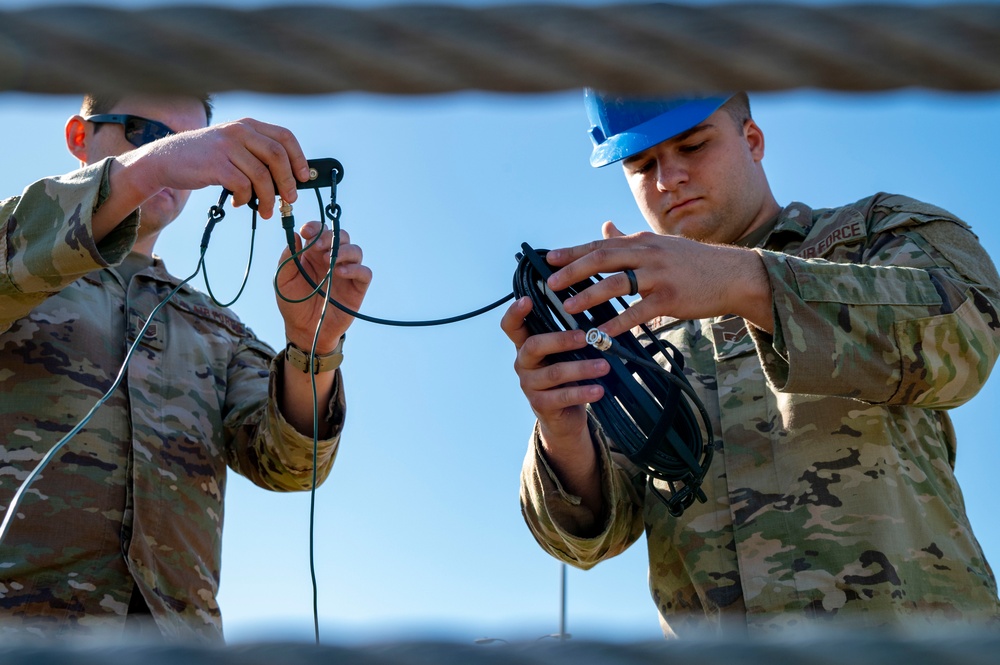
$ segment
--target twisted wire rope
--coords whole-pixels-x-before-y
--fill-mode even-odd
[[[1000,5],[987,3],[920,6],[889,4],[806,6],[772,3],[698,5],[629,3],[591,7],[544,4],[499,5],[477,8],[447,5],[401,5],[366,8],[298,5],[249,9],[181,5],[129,10],[94,6],[49,6],[0,12],[0,90],[64,94],[88,91],[178,92],[243,90],[275,94],[317,94],[350,91],[402,94],[438,93],[472,89],[502,92],[545,92],[592,86],[635,93],[741,89],[763,91],[806,87],[845,91],[867,91],[917,87],[953,91],[1000,90]]]

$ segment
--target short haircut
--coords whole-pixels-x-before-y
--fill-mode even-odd
[[[743,127],[747,120],[752,119],[748,94],[745,92],[738,92],[731,97],[722,107],[730,116],[736,124],[738,131],[742,131]]]
[[[108,113],[124,98],[129,95],[118,93],[89,93],[84,96],[81,108],[81,114],[85,116]],[[211,124],[213,109],[213,101],[210,94],[202,94],[178,95],[178,97],[186,97],[200,101],[205,111],[207,122]]]

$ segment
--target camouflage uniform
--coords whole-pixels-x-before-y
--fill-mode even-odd
[[[708,503],[696,503],[676,520],[645,488],[645,477],[609,446],[598,425],[593,424],[608,515],[596,516],[561,488],[541,452],[535,431],[522,471],[522,510],[535,538],[555,557],[585,569],[626,549],[646,531],[651,591],[667,636],[735,626],[756,635],[791,626],[823,625],[848,628],[932,626],[947,621],[995,625],[1000,613],[994,576],[971,529],[953,469],[957,442],[946,410],[970,399],[984,383],[1000,351],[1000,277],[968,226],[943,210],[905,197],[880,194],[839,209],[813,210],[796,202],[782,210],[772,231],[755,250],[763,259],[772,287],[775,330],[771,336],[732,316],[693,321],[666,319],[653,322],[653,332],[677,346],[685,354],[687,376],[711,415],[716,453],[704,485]]]
[[[116,391],[35,480],[0,550],[0,627],[49,634],[93,627],[121,631],[134,587],[141,593],[160,631],[170,637],[220,639],[222,628],[218,602],[226,465],[262,487],[280,491],[304,490],[311,486],[313,440],[296,432],[275,407],[283,363],[231,313],[185,285],[155,317]],[[110,267],[123,260],[135,240],[139,216],[132,215],[98,245],[90,233],[90,215],[108,195],[107,160],[68,175],[35,182],[19,197],[0,202],[0,359],[0,500],[6,503],[39,459],[78,422],[110,387],[144,319],[180,283],[157,261],[127,282]],[[336,434],[318,444],[318,479],[325,479],[333,462],[346,408],[338,373],[336,394],[324,414]]]

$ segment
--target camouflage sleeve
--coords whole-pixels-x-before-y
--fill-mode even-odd
[[[914,203],[904,209],[894,207],[873,224],[863,255],[858,263],[839,263],[759,250],[768,271],[774,299],[775,329],[773,336],[752,330],[768,379],[781,392],[852,397],[871,403],[911,405],[927,408],[951,408],[967,401],[983,386],[1000,352],[1000,280],[994,265],[969,228],[927,205]]]
[[[249,336],[231,364],[226,398],[225,427],[228,441],[227,462],[231,468],[259,486],[274,491],[298,491],[311,489],[312,481],[313,457],[313,439],[300,433],[284,418],[277,406],[284,364],[269,346]],[[345,419],[346,407],[341,370],[336,369],[334,395],[319,416],[332,426],[333,436],[318,441],[316,448],[316,470],[317,486],[327,478],[333,465]],[[262,390],[261,381],[267,382],[267,393]]]
[[[644,529],[642,501],[643,493],[636,488],[637,479],[631,477],[614,460],[604,436],[598,425],[591,421],[591,432],[598,452],[603,496],[608,510],[607,516],[595,515],[581,504],[580,497],[570,494],[564,489],[542,453],[537,423],[532,435],[522,471],[520,497],[523,516],[536,541],[550,554],[560,560],[583,569],[589,569],[601,561],[619,554],[639,538]]]
[[[108,198],[110,160],[103,161],[62,176],[43,179],[28,186],[21,195],[0,202],[0,304],[0,331],[7,330],[13,322],[23,317],[48,297],[92,271],[119,263],[130,250],[135,240],[138,226],[138,213],[132,214],[99,244],[95,243],[90,226],[91,214]]]

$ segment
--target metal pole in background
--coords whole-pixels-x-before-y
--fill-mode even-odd
[[[572,637],[566,631],[567,592],[567,566],[565,562],[561,562],[561,580],[560,589],[561,595],[560,612],[559,635],[560,642]]]

